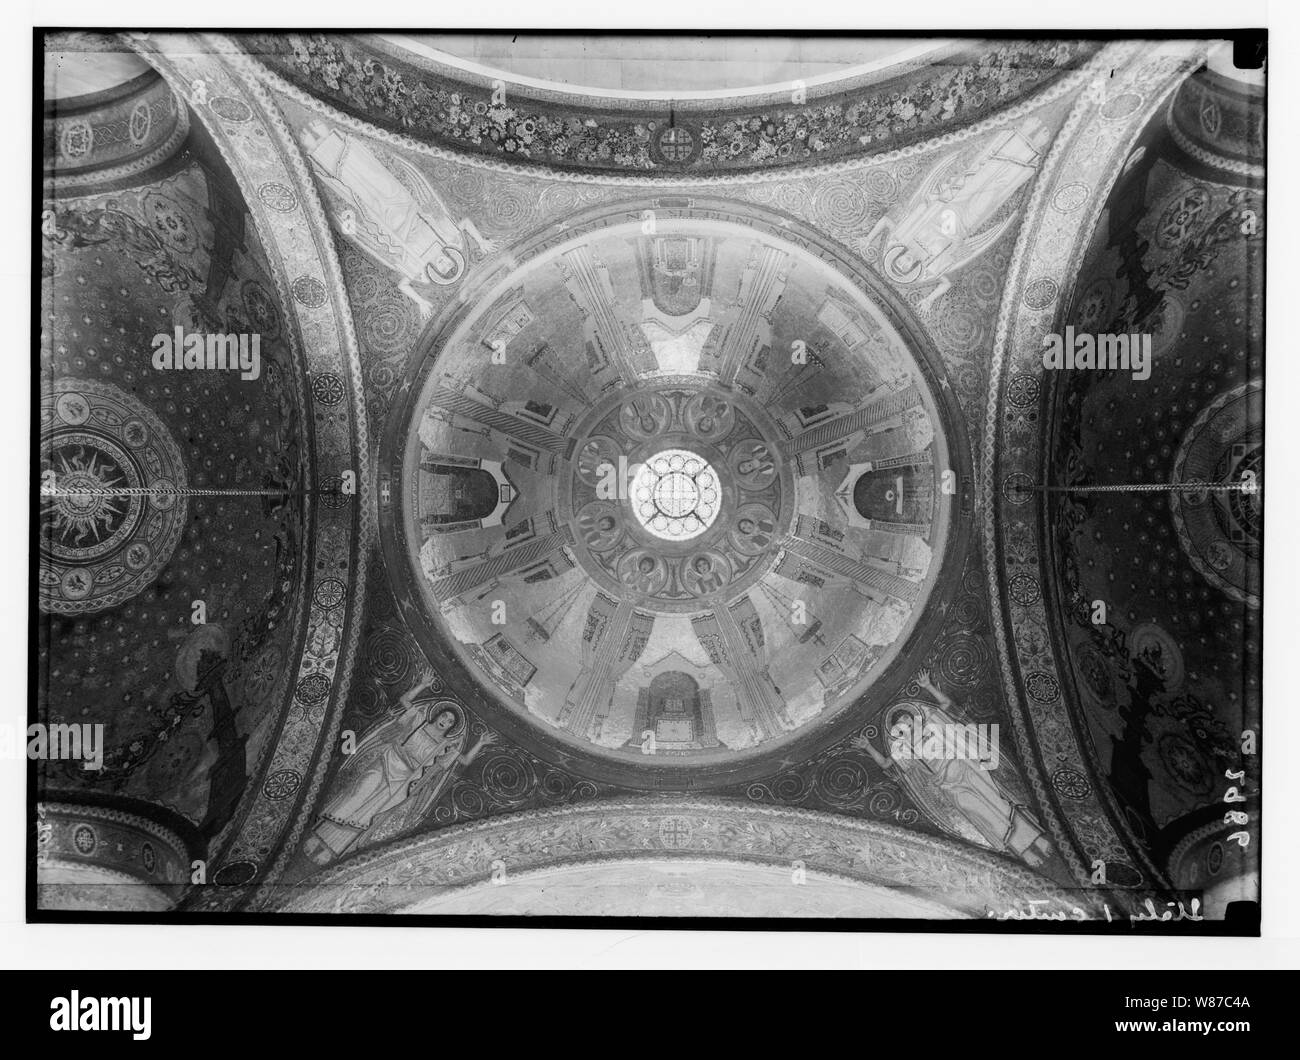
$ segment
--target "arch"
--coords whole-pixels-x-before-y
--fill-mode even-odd
[[[310,816],[305,812],[320,790],[351,680],[368,559],[366,544],[373,534],[373,498],[361,368],[351,314],[331,236],[312,177],[288,129],[262,85],[249,75],[248,60],[212,37],[196,34],[127,34],[127,42],[162,75],[177,94],[188,101],[197,83],[191,105],[238,181],[270,264],[295,351],[305,364],[316,400],[334,404],[338,388],[346,395],[337,415],[316,422],[308,486],[315,492],[337,487],[345,471],[356,477],[352,503],[326,514],[307,497],[309,565],[315,576],[307,614],[308,633],[299,643],[297,694],[287,705],[308,702],[321,710],[288,710],[213,859],[214,873],[237,877],[243,886],[214,891],[204,899],[213,910],[255,900],[279,874]],[[292,797],[268,791],[262,780],[275,774],[302,778]],[[312,651],[314,632],[327,633],[323,654]]]
[[[875,821],[709,800],[649,798],[559,808],[493,818],[355,855],[328,871],[306,878],[274,907],[276,912],[314,915],[417,912],[423,904],[487,884],[561,868],[670,863],[706,863],[802,870],[822,878],[910,898],[923,897],[956,919],[1005,919],[1034,900],[1068,912],[1078,908],[1088,917],[1101,915],[1091,900],[1058,886],[1014,862],[958,843]]]
[[[981,493],[986,571],[1000,594],[992,615],[1013,731],[1031,788],[1057,845],[1081,884],[1089,883],[1097,860],[1106,862],[1111,883],[1130,887],[1160,875],[1129,831],[1096,775],[1095,764],[1065,705],[1061,675],[1052,643],[1048,595],[1041,574],[1045,495],[1035,490],[1042,469],[1042,439],[1038,431],[1021,432],[1019,414],[1036,406],[1043,391],[1043,335],[1059,330],[1061,313],[1071,300],[1073,280],[1109,193],[1141,133],[1181,81],[1203,59],[1203,42],[1166,42],[1155,57],[1136,44],[1111,44],[1098,60],[1115,75],[1097,81],[1077,100],[1034,185],[1008,273],[1009,279],[998,317],[985,418]]]

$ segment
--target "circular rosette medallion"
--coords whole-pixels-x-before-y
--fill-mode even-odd
[[[641,525],[654,536],[667,541],[681,541],[697,536],[709,528],[717,517],[720,506],[721,488],[717,473],[704,457],[684,449],[670,449],[654,454],[637,470],[631,489],[633,511]]]
[[[728,536],[729,542],[736,551],[746,556],[757,556],[774,547],[778,531],[776,518],[766,506],[759,504],[749,504],[739,508],[733,525]]]
[[[615,547],[623,536],[623,528],[622,515],[618,505],[612,502],[596,501],[584,506],[577,516],[579,534],[587,547],[596,552],[606,552]]]
[[[129,599],[154,580],[175,549],[186,523],[187,502],[181,491],[187,481],[180,451],[161,421],[137,399],[111,385],[90,380],[63,379],[42,397],[40,459],[40,605],[42,610],[63,613],[94,612]]]
[[[735,405],[731,402],[705,391],[695,395],[688,400],[683,411],[683,421],[686,431],[701,442],[715,443],[725,438],[734,428],[736,420]]]
[[[642,392],[612,394],[593,408],[578,429],[571,474],[561,487],[560,506],[572,512],[575,559],[615,596],[639,585],[660,587],[654,591],[637,590],[639,606],[661,613],[688,613],[695,608],[733,600],[752,588],[776,560],[793,518],[793,462],[779,457],[778,429],[758,402],[743,393],[722,390],[706,377],[677,377],[659,380]],[[624,561],[629,550],[641,550],[664,563],[641,577]],[[751,489],[739,488],[732,455],[737,463],[744,461]],[[665,417],[664,429],[643,442],[634,436]],[[691,560],[706,556],[697,574]]]
[[[667,586],[670,577],[668,566],[662,558],[645,549],[635,549],[622,556],[617,565],[617,575],[620,582],[627,588],[646,595],[652,596],[660,592]]]
[[[1180,544],[1195,568],[1207,580],[1229,596],[1254,608],[1258,608],[1262,555],[1263,431],[1263,385],[1253,382],[1223,394],[1200,412],[1176,454],[1172,479],[1185,488],[1172,491],[1170,501]]]
[[[624,402],[620,410],[619,424],[630,437],[638,441],[648,441],[667,432],[673,421],[673,410],[667,399],[660,393],[651,391],[637,394]]]
[[[592,487],[599,487],[617,482],[610,478],[617,470],[621,453],[618,443],[606,436],[596,435],[588,439],[578,452],[576,460],[576,472],[581,480]]]
[[[731,565],[727,557],[717,550],[708,550],[686,558],[682,564],[680,576],[682,583],[689,593],[697,597],[704,597],[723,590],[731,579],[732,573]]]
[[[744,489],[754,491],[766,489],[777,476],[776,456],[770,447],[762,440],[752,439],[741,443],[733,451],[729,459],[729,463],[738,485]]]

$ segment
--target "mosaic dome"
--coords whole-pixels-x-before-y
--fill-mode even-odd
[[[495,715],[541,747],[607,774],[643,775],[647,785],[688,787],[723,777],[815,732],[841,729],[887,680],[893,662],[926,613],[954,516],[947,421],[936,398],[938,378],[907,338],[907,313],[789,219],[686,205],[666,209],[648,207],[582,219],[559,238],[538,239],[447,317],[432,322],[427,353],[418,367],[400,457],[401,535],[432,654],[454,654]]]

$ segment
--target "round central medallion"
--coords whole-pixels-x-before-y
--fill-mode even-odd
[[[616,599],[634,600],[637,606],[659,614],[684,614],[730,603],[758,582],[774,563],[794,515],[794,462],[780,457],[780,429],[750,395],[722,389],[708,379],[680,375],[644,382],[632,393],[613,393],[596,405],[574,430],[579,440],[559,497],[560,509],[574,513],[574,558]]]
[[[705,531],[716,519],[720,506],[719,480],[713,467],[702,457],[686,449],[666,449],[650,457],[640,468],[633,479],[631,495],[633,509],[640,524],[655,537],[670,541],[688,540]]]

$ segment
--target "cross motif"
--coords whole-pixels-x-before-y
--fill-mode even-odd
[[[688,130],[675,127],[670,127],[662,133],[659,142],[660,150],[666,160],[676,163],[684,162],[692,152],[694,145],[694,137]]]
[[[688,844],[693,832],[686,821],[679,817],[670,817],[664,819],[659,826],[659,835],[664,844],[671,848],[681,848]]]

